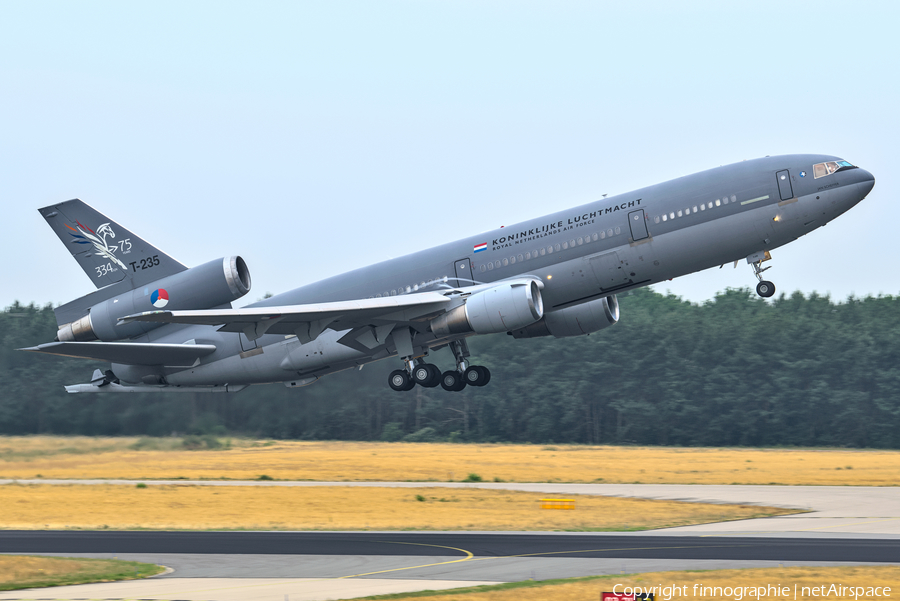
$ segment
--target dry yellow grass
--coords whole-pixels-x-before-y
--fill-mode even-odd
[[[630,447],[560,445],[556,446],[422,443],[305,442],[293,441],[268,442],[234,441],[234,448],[218,451],[190,451],[177,449],[178,440],[154,439],[142,451],[130,448],[138,438],[96,439],[85,437],[0,437],[0,478],[33,478],[39,474],[44,478],[205,479],[254,479],[263,474],[277,479],[329,481],[462,481],[470,473],[477,473],[487,482],[495,478],[517,482],[557,482],[850,485],[895,486],[900,480],[900,452],[879,450],[834,450]],[[162,450],[149,450],[155,445]]]
[[[0,486],[0,528],[17,529],[105,528],[196,529],[309,529],[394,530],[412,529],[495,530],[548,530],[639,529],[712,522],[793,513],[788,510],[752,506],[720,505],[584,496],[575,496],[578,508],[573,511],[540,510],[540,493],[471,489],[412,488],[199,486],[162,485],[139,488],[133,485],[6,485]]]
[[[65,584],[74,584],[90,582],[100,582],[144,577],[162,572],[163,568],[149,564],[114,560],[0,555],[0,590],[9,590],[28,587],[55,586]]]
[[[712,598],[725,600],[757,598],[749,595],[726,595],[721,591],[707,591],[705,595],[699,588],[694,595],[694,583],[707,587],[761,587],[766,585],[789,587],[789,596],[761,596],[768,601],[794,601],[794,585],[798,587],[796,599],[855,599],[852,594],[813,594],[812,587],[839,585],[847,587],[888,587],[892,590],[881,598],[896,597],[900,589],[900,569],[896,566],[855,566],[850,567],[793,567],[789,568],[647,573],[634,575],[604,577],[596,579],[479,592],[439,594],[434,599],[441,601],[599,601],[602,592],[612,592],[615,585],[630,586],[650,587],[655,586],[688,586],[686,594],[677,594],[673,588],[668,593],[656,591],[655,601],[674,601]],[[422,599],[421,595],[391,595],[390,599],[397,601],[405,599]]]

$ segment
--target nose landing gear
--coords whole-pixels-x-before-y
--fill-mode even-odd
[[[762,297],[767,298],[772,296],[775,292],[775,287],[773,283],[769,281],[765,280],[761,280],[756,287],[757,294]]]
[[[761,266],[762,262],[771,260],[771,254],[767,251],[755,253],[747,257],[747,261],[754,270],[754,274],[758,281],[756,291],[759,296],[764,298],[768,298],[774,295],[776,289],[774,284],[770,281],[764,280],[761,274],[772,267],[770,266],[763,268]]]

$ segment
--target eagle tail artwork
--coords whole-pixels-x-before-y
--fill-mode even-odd
[[[95,254],[103,257],[115,263],[124,269],[127,269],[124,263],[119,259],[114,254],[118,247],[117,245],[108,245],[107,238],[115,238],[115,234],[109,223],[105,223],[98,228],[96,233],[76,220],[77,229],[65,224],[73,238],[72,243],[79,244],[93,244],[97,252]]]

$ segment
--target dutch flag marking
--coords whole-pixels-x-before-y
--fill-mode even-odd
[[[473,249],[475,253],[481,252],[486,250],[488,246],[486,242],[480,244],[474,245]]]

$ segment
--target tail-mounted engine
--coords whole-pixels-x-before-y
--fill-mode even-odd
[[[250,273],[244,260],[239,255],[215,260],[175,274],[101,302],[91,307],[87,315],[76,321],[61,326],[57,335],[58,341],[88,341],[98,339],[104,341],[120,340],[140,335],[164,324],[148,322],[139,322],[117,325],[118,319],[124,316],[165,307],[168,310],[186,310],[209,309],[224,305],[245,295],[251,288]]]
[[[557,338],[561,338],[582,335],[592,333],[617,323],[619,316],[619,307],[616,295],[607,297],[545,314],[542,319],[523,328],[511,331],[510,334],[516,338],[531,338],[551,335]]]
[[[512,282],[502,283],[473,294],[466,299],[465,303],[434,319],[430,324],[432,332],[438,337],[446,337],[459,334],[473,333],[482,334],[499,333],[522,328],[541,319],[543,315],[543,305],[539,283],[534,280],[517,280]]]

